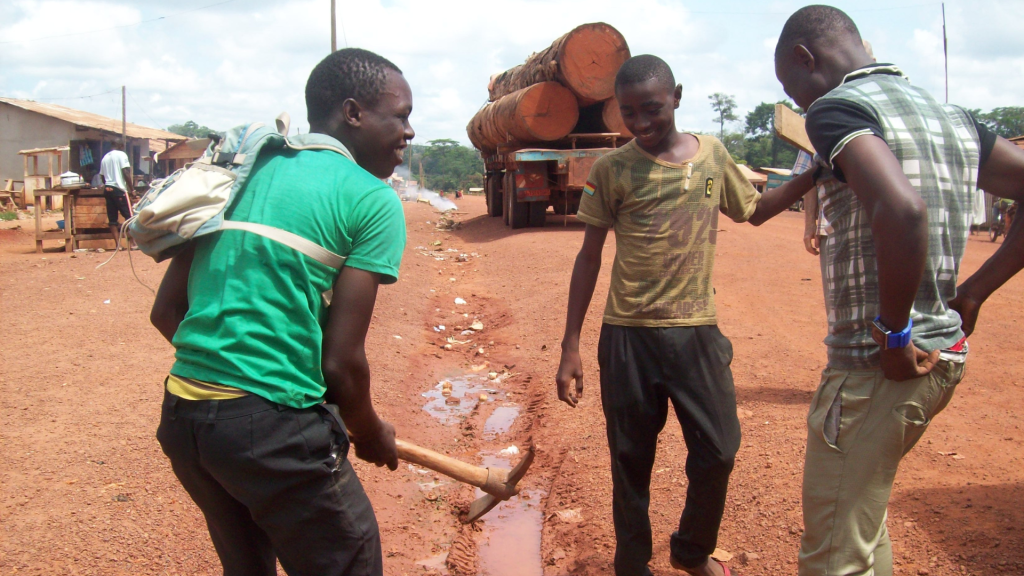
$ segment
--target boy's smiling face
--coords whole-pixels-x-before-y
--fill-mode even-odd
[[[652,78],[643,82],[618,86],[616,90],[616,96],[624,124],[636,138],[638,144],[647,151],[656,150],[666,137],[676,132],[674,112],[679,106],[682,89],[682,85],[677,85],[673,88],[667,85],[665,81],[658,78]]]

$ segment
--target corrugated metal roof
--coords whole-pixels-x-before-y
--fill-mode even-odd
[[[760,168],[761,172],[766,172],[782,176],[792,176],[792,169],[777,168],[765,167]]]
[[[743,164],[736,164],[740,171],[750,182],[755,183],[763,183],[767,181],[767,176],[759,173],[752,170],[747,166]]]
[[[78,110],[55,104],[43,103],[32,101],[7,98],[0,98],[0,103],[5,103],[26,110],[62,120],[77,125],[117,134],[121,133],[122,121],[92,113]],[[126,123],[126,135],[131,138],[148,139],[165,139],[177,141],[183,140],[187,138],[171,132],[130,123]]]
[[[191,139],[174,144],[158,155],[158,160],[182,159],[187,160],[194,160],[200,157],[208,147],[211,141],[211,138],[201,138],[197,139]]]

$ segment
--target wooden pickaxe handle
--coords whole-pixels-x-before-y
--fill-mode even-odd
[[[450,477],[461,482],[480,488],[486,492],[503,499],[512,496],[506,484],[508,477],[508,471],[500,468],[485,468],[469,464],[456,459],[396,438],[396,446],[399,458],[405,461],[422,466]]]

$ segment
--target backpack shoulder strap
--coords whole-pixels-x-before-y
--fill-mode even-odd
[[[296,234],[274,227],[255,223],[225,220],[221,223],[220,230],[241,230],[257,234],[287,246],[335,270],[340,270],[344,264],[346,258],[334,253],[311,241]]]

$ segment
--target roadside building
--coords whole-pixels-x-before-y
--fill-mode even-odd
[[[89,168],[96,170],[102,158],[121,137],[122,120],[107,117],[54,104],[0,97],[0,172],[0,185],[8,179],[16,181],[23,180],[26,168],[26,159],[19,151],[34,149],[68,147],[60,166],[54,168],[57,175],[68,170],[82,175]],[[184,136],[127,122],[125,129],[127,139],[125,151],[136,173],[148,174],[154,165],[144,159],[152,156],[152,151],[161,150],[168,145],[186,140]],[[31,199],[31,190],[26,197]]]
[[[736,164],[740,171],[751,183],[759,192],[764,192],[764,187],[768,178],[765,174],[762,174],[751,169],[746,164]]]
[[[179,169],[201,157],[211,142],[211,138],[188,139],[171,145],[163,151],[156,151],[157,173],[162,176],[167,176]]]

